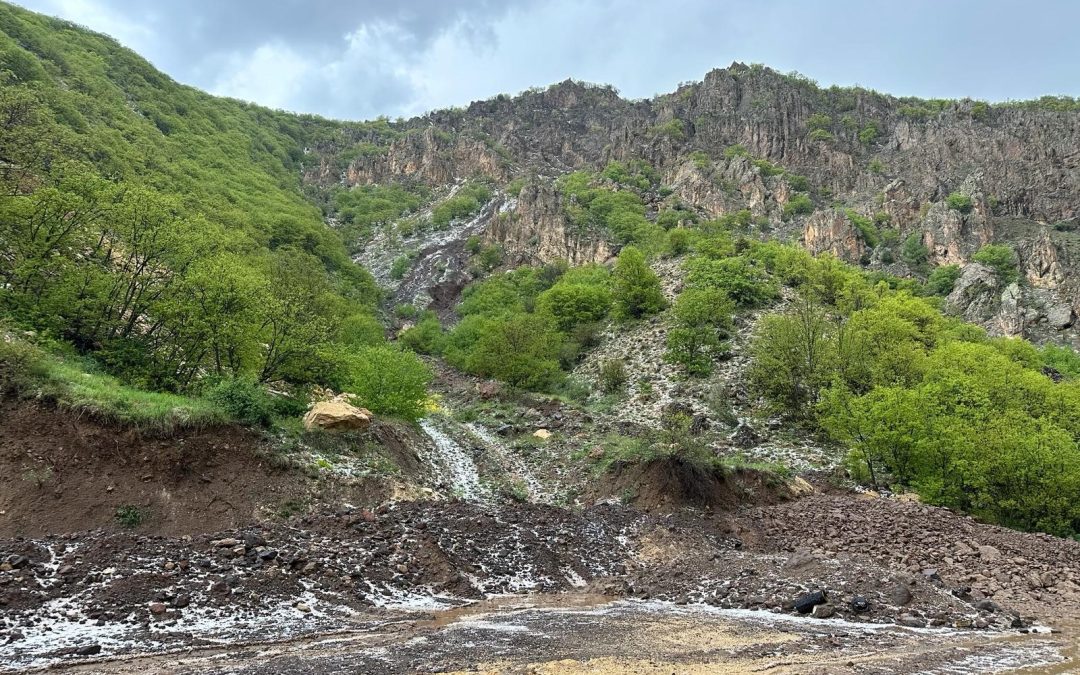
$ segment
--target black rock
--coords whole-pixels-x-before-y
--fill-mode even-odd
[[[869,611],[869,601],[864,596],[856,595],[850,600],[849,606],[854,613],[859,614]]]
[[[977,610],[984,611],[991,613],[996,613],[998,609],[997,605],[993,601],[989,599],[980,600],[975,606]]]
[[[81,656],[91,656],[99,654],[102,650],[101,646],[97,644],[87,645],[76,648],[74,654]]]
[[[814,606],[826,603],[827,600],[824,592],[820,590],[802,595],[794,600],[794,607],[797,612],[804,614],[811,612]]]

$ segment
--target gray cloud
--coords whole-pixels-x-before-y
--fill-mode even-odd
[[[217,93],[284,108],[345,118],[408,115],[572,77],[614,84],[630,97],[652,96],[735,60],[764,63],[781,70],[798,70],[826,84],[860,84],[900,95],[1004,99],[1080,93],[1080,45],[1071,34],[1080,22],[1080,3],[1058,0],[1017,4],[1003,0],[914,0],[891,6],[857,0],[667,0],[661,4],[651,0],[361,0],[346,2],[327,0],[159,0],[153,4],[134,0],[20,0],[31,9],[58,15],[113,35],[177,79]]]

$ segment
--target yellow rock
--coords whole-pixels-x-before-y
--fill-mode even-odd
[[[364,430],[370,425],[373,415],[367,409],[355,407],[338,397],[332,400],[318,402],[313,405],[303,419],[305,429],[310,431],[316,428],[335,431],[344,430]]]
[[[552,432],[546,429],[542,428],[535,431],[532,435],[537,438],[542,440],[546,440],[552,436]]]

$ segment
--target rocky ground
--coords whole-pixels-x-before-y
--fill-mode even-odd
[[[496,510],[479,504],[407,502],[376,509],[346,509],[305,517],[286,525],[261,526],[181,538],[103,532],[0,542],[0,639],[4,644],[2,665],[13,669],[183,649],[212,650],[222,644],[289,640],[345,630],[385,632],[388,621],[422,621],[428,612],[506,595],[559,593],[630,601],[602,610],[626,622],[660,601],[652,622],[710,626],[756,645],[747,656],[795,660],[823,650],[829,659],[868,650],[855,636],[873,635],[898,648],[911,636],[897,629],[920,631],[939,648],[964,639],[1003,659],[1012,646],[999,638],[1054,625],[1070,627],[1077,577],[1069,561],[1079,560],[1080,544],[982,526],[948,512],[901,501],[818,494],[793,502],[710,516],[646,514],[628,507],[604,506],[578,512],[530,503]],[[498,669],[504,660],[548,660],[561,652],[539,649],[534,639],[507,645],[506,639],[537,630],[574,636],[582,615],[542,613],[509,619],[501,614],[478,631],[490,638],[466,654],[423,651],[420,661],[408,641],[391,642],[396,656],[374,672]],[[603,648],[586,640],[562,644],[566,659],[627,658],[614,641]],[[1047,663],[1062,659],[1058,636],[1020,644],[1038,650]],[[679,655],[714,661],[716,648]],[[763,649],[775,630],[796,635]],[[325,667],[298,672],[340,672],[331,653]],[[274,672],[258,658],[245,665],[252,672]],[[725,649],[721,661],[740,662]],[[989,567],[993,576],[976,583]],[[879,672],[868,666],[853,672]]]

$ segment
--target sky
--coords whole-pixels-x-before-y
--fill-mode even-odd
[[[1074,35],[1080,20],[1080,3],[1069,0],[907,0],[887,3],[861,0],[17,0],[26,9],[59,16],[112,36],[179,81],[215,93],[282,109],[344,119],[409,116],[571,78],[613,85],[629,99],[673,91],[680,82],[699,80],[710,70],[736,62],[761,63],[784,72],[797,71],[825,85],[858,85],[901,96],[1002,100],[1032,98],[1047,94],[1080,96],[1080,42]]]

